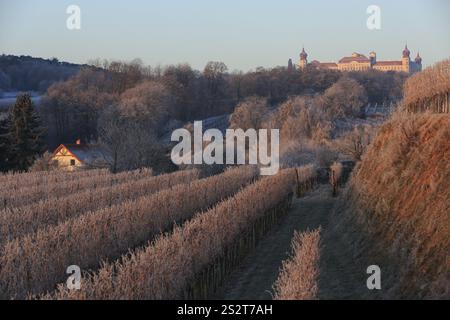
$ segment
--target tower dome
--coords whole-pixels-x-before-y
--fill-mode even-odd
[[[372,66],[376,64],[377,60],[377,57],[376,52],[373,51],[369,53],[369,55],[370,61]]]
[[[301,60],[307,60],[308,55],[305,51],[304,46],[300,55]]]
[[[410,57],[410,51],[407,46],[406,44],[404,51],[403,49],[403,57],[405,58]]]
[[[422,59],[419,53],[419,51],[416,58],[415,57],[415,61],[417,64],[421,64],[422,63]]]

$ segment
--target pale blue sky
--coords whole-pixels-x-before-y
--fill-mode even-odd
[[[147,64],[173,64],[185,62],[200,70],[209,60],[219,60],[224,62],[232,69],[248,70],[259,66],[270,67],[287,64],[288,59],[293,58],[295,62],[304,43],[310,58],[322,61],[333,61],[357,51],[366,54],[372,50],[376,51],[380,60],[399,59],[406,40],[414,56],[419,49],[426,65],[450,57],[450,0],[324,0],[152,0],[70,0],[0,0],[0,53],[46,57],[54,57],[71,62],[84,63],[93,58],[102,58],[128,60],[139,57]],[[82,11],[82,28],[79,32],[66,30],[66,7],[71,4],[78,4]],[[372,4],[380,5],[382,12],[382,31],[371,31],[366,28],[366,8]]]

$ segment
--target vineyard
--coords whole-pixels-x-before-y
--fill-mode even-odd
[[[318,292],[317,281],[319,274],[320,240],[320,229],[313,232],[295,233],[292,241],[293,255],[291,259],[284,262],[282,270],[279,277],[274,286],[275,290],[275,298],[279,300],[312,300],[318,298]]]
[[[134,171],[129,174],[129,178],[135,178],[132,181],[119,183],[109,186],[104,186],[99,182],[96,188],[91,188],[60,197],[51,197],[29,205],[20,207],[12,207],[6,208],[0,212],[1,229],[0,233],[9,236],[1,239],[0,243],[31,233],[45,226],[54,225],[89,211],[94,211],[106,207],[110,207],[128,200],[133,200],[179,184],[187,183],[198,179],[198,172],[193,171],[184,172],[155,177],[151,176],[146,177],[145,171],[140,178]]]
[[[42,298],[47,299],[146,299],[207,298],[220,286],[229,274],[268,231],[289,210],[296,184],[298,193],[304,193],[314,185],[315,171],[312,167],[282,170],[277,176],[260,178],[258,167],[245,166],[229,169],[218,175],[202,178],[197,170],[189,170],[156,176],[149,169],[127,172],[114,175],[104,170],[68,173],[59,172],[39,174],[29,173],[0,175],[0,197],[2,205],[0,213],[0,299]],[[83,271],[82,286],[80,291],[69,291],[65,285],[67,267],[77,264]]]
[[[2,185],[0,194],[3,209],[14,208],[18,208],[42,200],[61,197],[70,193],[74,193],[82,190],[94,192],[97,188],[101,187],[110,186],[148,176],[152,176],[152,170],[141,170],[133,172],[122,173],[117,175],[112,175],[103,169],[98,171],[93,171],[91,175],[86,175],[86,172],[76,173],[66,179],[64,174],[59,173],[55,173],[55,176],[45,174],[40,178],[35,174],[6,175],[3,177],[5,181]]]
[[[367,184],[365,180],[380,179],[376,171],[387,163],[401,165],[406,176],[412,176],[420,163],[404,164],[388,157],[399,156],[420,149],[420,154],[434,154],[434,149],[445,150],[448,136],[448,119],[443,115],[410,115],[406,120],[397,115],[381,129],[380,137],[369,149],[368,154],[377,153],[381,164],[366,156],[353,174],[346,188],[342,163],[334,162],[329,169],[329,186],[314,165],[283,169],[276,176],[261,177],[257,166],[243,166],[230,168],[219,174],[205,177],[195,169],[154,176],[152,170],[139,170],[114,174],[101,170],[66,173],[61,172],[5,174],[0,177],[0,299],[81,300],[237,299],[269,299],[284,300],[403,297],[444,297],[446,280],[442,269],[446,250],[426,244],[424,233],[428,234],[446,247],[449,241],[445,239],[448,222],[443,215],[445,202],[431,201],[432,193],[423,190],[426,202],[442,204],[428,211],[436,216],[443,226],[437,225],[430,231],[426,215],[414,213],[415,225],[391,223],[396,229],[385,231],[381,220],[384,215],[397,213],[377,212],[374,216],[365,213],[382,207],[369,201],[379,201],[365,196],[385,193],[386,184],[379,184],[379,190],[363,192],[377,183]],[[387,275],[384,284],[390,291],[378,293],[369,292],[366,287],[365,270],[373,262],[382,264]],[[429,187],[448,195],[444,178],[449,166],[438,160],[446,154],[441,152],[436,160],[438,183]],[[78,266],[82,271],[80,288],[75,290],[67,285],[69,266]],[[388,242],[401,234],[404,243],[417,253],[414,257],[398,254],[397,242]],[[436,139],[432,146],[411,144],[402,141],[414,136],[423,139]],[[417,289],[424,284],[421,268],[426,269],[433,291]],[[383,197],[395,204],[400,190],[418,193],[403,187],[387,194]],[[380,254],[376,242],[383,243],[390,251]],[[404,135],[395,133],[394,138],[387,138],[391,130],[400,130]],[[407,274],[402,272],[404,264],[410,266]],[[428,259],[418,253],[426,249]],[[391,181],[388,188],[400,187]],[[433,255],[435,263],[428,262]]]
[[[420,112],[429,111],[435,113],[450,113],[450,59],[447,59],[436,64],[413,76],[406,82],[404,90],[404,96],[403,107],[410,112]]]

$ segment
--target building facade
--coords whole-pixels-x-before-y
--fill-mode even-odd
[[[376,70],[384,72],[392,71],[397,72],[414,73],[422,70],[422,59],[419,52],[413,61],[410,56],[412,54],[406,45],[403,51],[401,60],[395,61],[378,61],[377,56],[375,52],[370,52],[368,57],[362,54],[354,52],[350,57],[344,57],[337,62],[325,62],[325,63],[314,60],[309,63],[308,60],[308,55],[304,48],[300,54],[299,68],[304,70],[309,64],[318,68],[348,72],[356,72],[372,70]]]

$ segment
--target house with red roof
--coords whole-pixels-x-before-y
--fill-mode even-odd
[[[65,170],[71,171],[87,169],[92,169],[105,168],[109,167],[112,162],[112,159],[109,153],[103,147],[96,145],[82,144],[80,140],[77,140],[75,144],[61,144],[53,153],[50,161],[52,162],[55,167]]]

